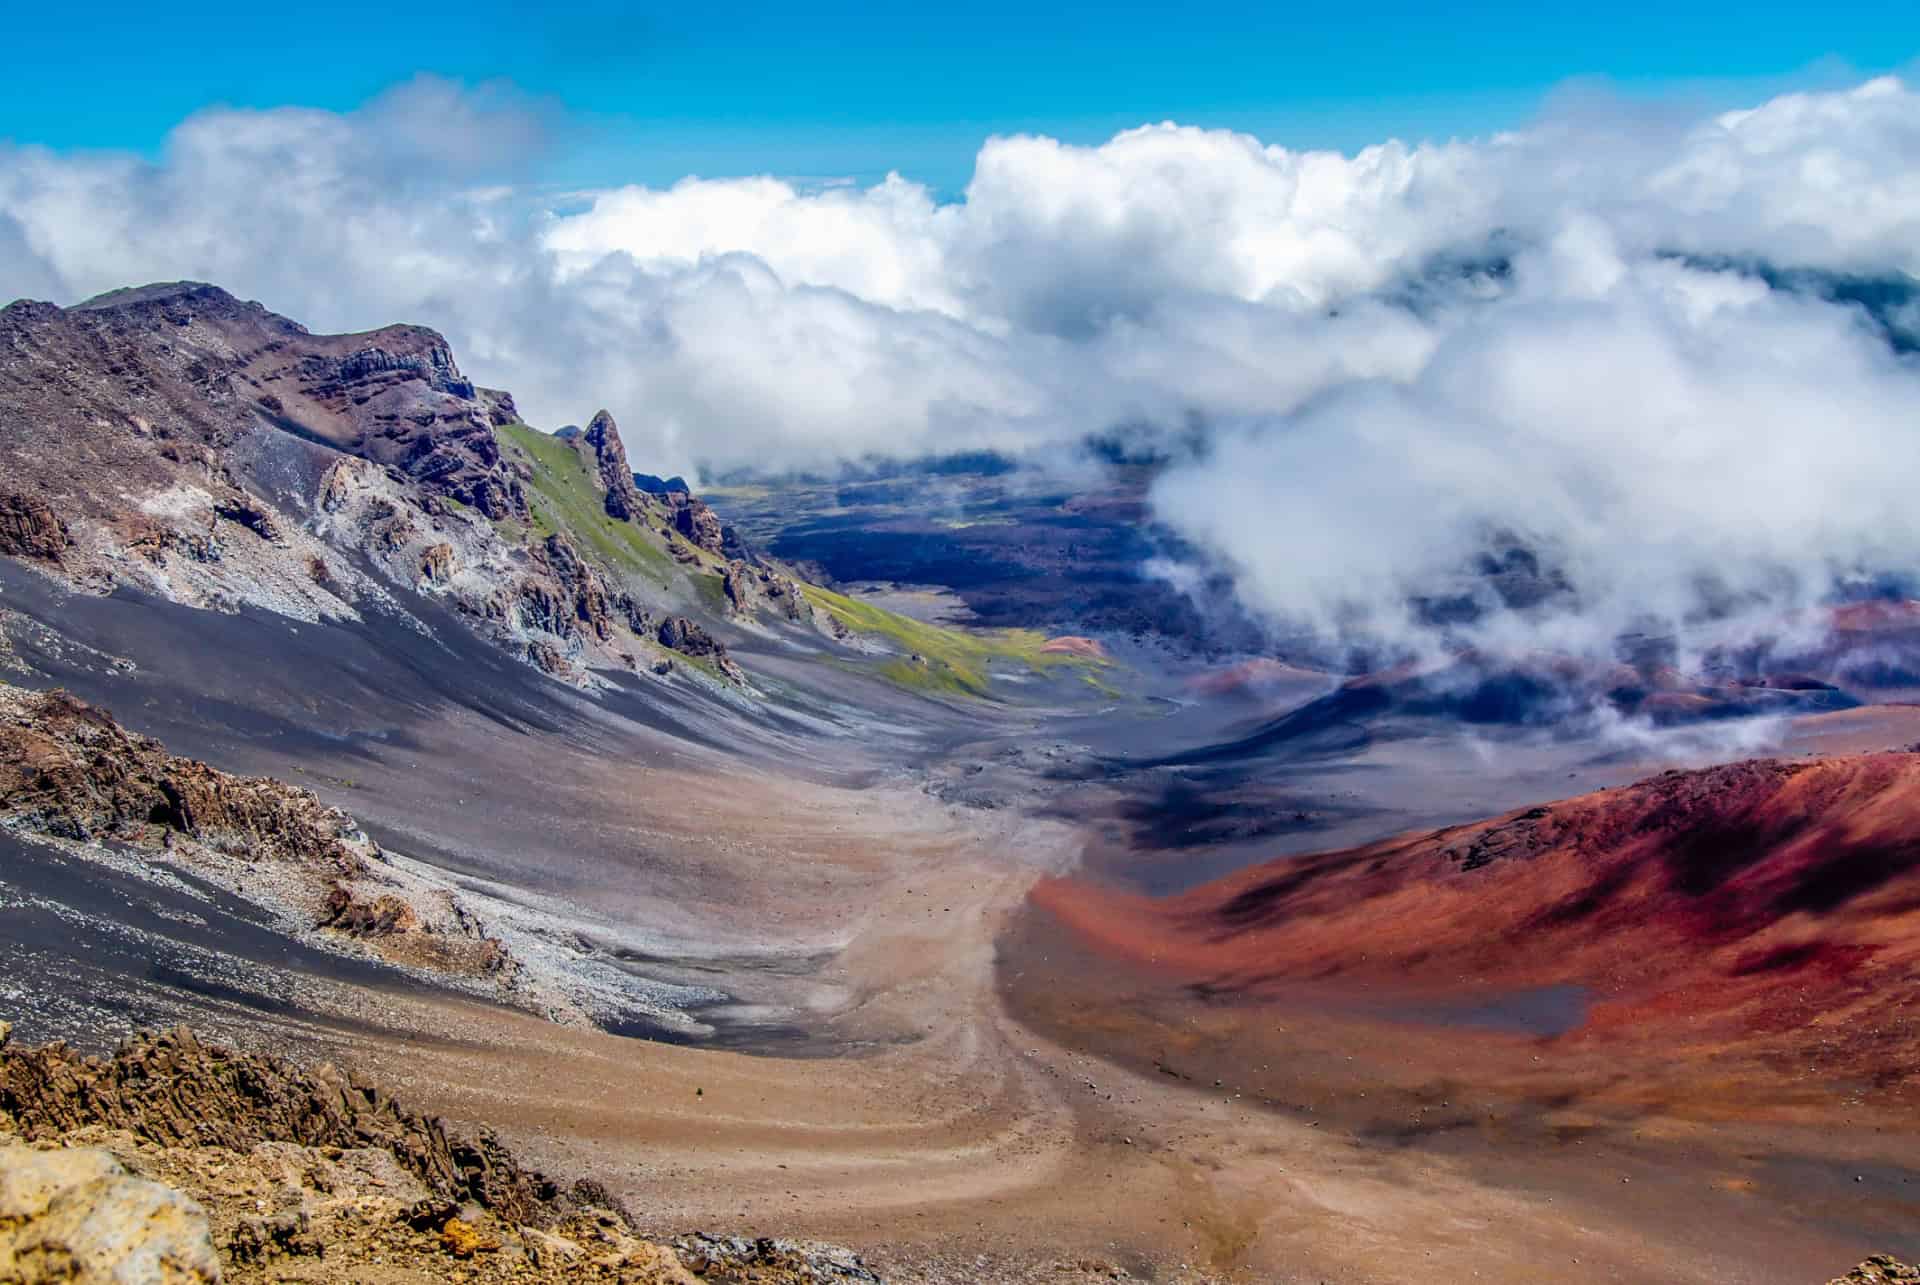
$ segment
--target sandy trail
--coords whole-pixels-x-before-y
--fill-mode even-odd
[[[898,1280],[1057,1280],[1114,1266],[1157,1279],[1536,1282],[1547,1264],[1601,1280],[1804,1281],[1853,1262],[1875,1246],[1779,1222],[1737,1182],[1714,1186],[1714,1162],[1696,1159],[1676,1170],[1674,1149],[1565,1150],[1499,1164],[1430,1147],[1380,1147],[1326,1121],[1277,1112],[1200,1078],[1186,1081],[1092,1057],[1099,1040],[1049,1038],[1010,1016],[1002,997],[1009,927],[1037,873],[1069,857],[1077,836],[1052,823],[945,808],[911,789],[845,790],[752,776],[704,777],[698,799],[649,787],[643,808],[664,842],[680,824],[700,826],[699,861],[715,881],[742,880],[734,930],[763,916],[769,941],[831,926],[840,948],[804,987],[837,1056],[771,1057],[624,1039],[457,1000],[393,997],[388,1024],[413,1034],[326,1041],[409,1097],[460,1119],[489,1122],[543,1167],[605,1179],[654,1230],[716,1229],[820,1237],[855,1245]]]

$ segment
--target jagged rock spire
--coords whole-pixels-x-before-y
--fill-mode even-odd
[[[601,485],[605,490],[605,507],[608,514],[618,520],[630,520],[638,510],[640,503],[632,472],[616,425],[611,415],[603,408],[593,416],[583,436],[584,440],[594,451]]]

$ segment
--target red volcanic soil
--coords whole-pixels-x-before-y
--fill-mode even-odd
[[[1812,1068],[1888,1089],[1920,1082],[1920,753],[1878,753],[1799,762],[1758,760],[1656,778],[1478,822],[1259,866],[1161,901],[1067,879],[1045,880],[1032,900],[1094,950],[1191,984],[1208,999],[1489,996],[1551,986],[1581,986],[1592,1005],[1563,1042],[1656,1050],[1663,1056],[1743,1051],[1795,1076]]]
[[[1830,610],[1831,628],[1845,632],[1869,632],[1888,629],[1909,629],[1920,627],[1920,601],[1904,599],[1900,600],[1876,600],[1837,606]]]
[[[1188,689],[1198,695],[1207,696],[1235,695],[1281,685],[1308,682],[1326,684],[1331,682],[1332,676],[1321,671],[1307,669],[1270,658],[1256,658],[1198,675],[1186,681]]]
[[[1107,659],[1108,654],[1102,644],[1096,640],[1088,637],[1067,635],[1049,639],[1042,644],[1039,650],[1043,653],[1072,655],[1086,658],[1102,660]]]

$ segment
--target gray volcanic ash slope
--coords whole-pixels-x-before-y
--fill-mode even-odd
[[[368,993],[455,987],[558,1019],[688,1038],[788,1039],[797,1006],[821,1009],[811,975],[842,931],[754,920],[802,870],[753,871],[745,855],[756,809],[779,809],[753,775],[768,765],[827,790],[908,780],[904,764],[1001,710],[1005,693],[1090,702],[1089,661],[931,628],[814,588],[740,541],[697,496],[640,490],[610,415],[550,437],[519,422],[512,397],[467,382],[443,340],[418,326],[325,337],[211,286],[188,283],[121,291],[74,308],[19,302],[0,312],[0,603],[0,671],[26,689],[58,685],[167,743],[164,751],[82,704],[44,706],[16,693],[15,734],[53,739],[82,777],[113,763],[46,728],[100,726],[121,758],[193,754],[223,768],[311,786],[373,836],[364,870],[329,874],[316,854],[264,864],[251,840],[209,845],[147,807],[63,830],[9,823],[10,975],[77,979],[37,993],[47,1032],[72,1035],[190,1016],[230,1028],[270,1015],[366,1013]]]

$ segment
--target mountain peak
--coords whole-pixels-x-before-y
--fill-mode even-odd
[[[66,310],[70,313],[110,313],[151,317],[154,313],[179,326],[189,325],[195,319],[265,323],[272,330],[288,334],[309,335],[307,327],[270,311],[258,301],[243,301],[219,286],[199,281],[183,280],[116,289],[86,299]]]

